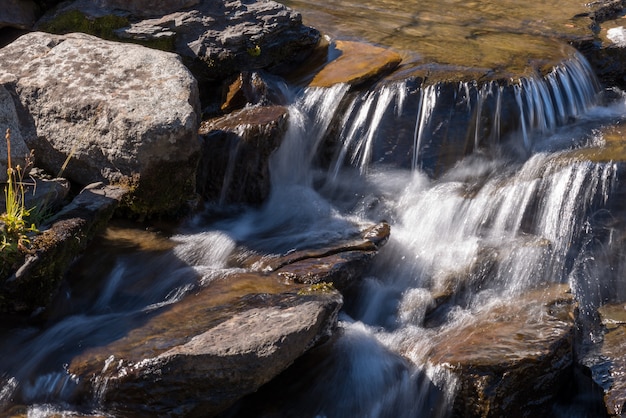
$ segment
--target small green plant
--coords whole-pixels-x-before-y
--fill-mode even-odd
[[[256,46],[247,49],[248,54],[253,57],[257,57],[261,55],[261,49],[259,45],[254,45]]]
[[[329,293],[335,290],[332,282],[318,282],[320,283],[313,284],[305,288],[299,290],[297,294],[301,296],[308,295],[318,292],[321,293]]]
[[[32,158],[27,158],[27,165],[24,169],[18,165],[14,168],[11,161],[11,136],[10,129],[7,129],[5,137],[7,144],[7,182],[5,188],[5,212],[0,215],[0,261],[2,264],[0,267],[0,273],[4,276],[18,264],[30,247],[30,236],[38,231],[34,224],[29,225],[28,218],[32,209],[27,209],[25,205],[25,192],[26,188],[23,178],[24,174],[31,163]]]

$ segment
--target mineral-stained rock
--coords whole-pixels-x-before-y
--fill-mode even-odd
[[[398,66],[402,60],[400,55],[392,51],[375,46],[357,42],[347,41],[336,41],[334,47],[341,53],[338,57],[326,65],[313,79],[309,85],[313,87],[328,87],[334,84],[341,83],[346,83],[354,85],[358,85],[376,78],[382,75]]]
[[[270,105],[283,105],[287,103],[287,99],[280,90],[278,84],[282,81],[276,81],[268,74],[261,72],[252,72],[246,71],[239,74],[231,81],[229,80],[227,87],[225,89],[224,100],[220,107],[221,111],[228,113],[246,106],[257,105],[269,106]]]
[[[49,221],[48,225],[41,228],[42,233],[33,238],[31,250],[23,264],[12,277],[0,284],[0,299],[2,303],[0,310],[7,311],[30,312],[37,308],[46,306],[57,290],[63,276],[71,264],[86,247],[92,238],[104,229],[127,190],[117,186],[106,186],[102,184],[93,184],[85,189]]]
[[[567,384],[573,360],[572,343],[574,328],[574,299],[566,285],[554,285],[545,289],[537,289],[499,306],[489,308],[477,314],[473,322],[437,334],[435,344],[427,355],[432,364],[445,367],[458,378],[458,389],[454,403],[454,415],[460,417],[498,417],[505,416],[528,417],[545,415],[558,394],[559,389]],[[536,399],[531,405],[527,399]]]
[[[200,149],[197,134],[199,119],[199,102],[196,81],[175,55],[139,46],[106,41],[85,34],[53,35],[35,32],[23,36],[0,51],[0,80],[11,79],[15,97],[18,129],[26,144],[35,152],[36,165],[51,173],[63,172],[63,176],[80,185],[101,181],[126,184],[134,190],[130,202],[134,211],[141,214],[160,213],[178,209],[194,190],[195,171]]]
[[[202,156],[197,175],[197,189],[199,194],[207,200],[223,203],[258,204],[262,203],[268,195],[270,190],[269,157],[274,150],[278,148],[287,125],[288,111],[284,106],[257,106],[246,108],[222,117],[203,122],[200,129],[200,136],[202,143]]]

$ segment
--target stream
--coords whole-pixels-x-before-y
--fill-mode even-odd
[[[623,256],[624,216],[618,197],[620,167],[612,158],[596,158],[588,151],[608,144],[610,133],[626,120],[626,96],[620,90],[601,88],[583,56],[569,53],[549,72],[510,81],[465,81],[428,84],[402,71],[358,90],[342,84],[327,88],[290,87],[289,125],[281,146],[271,157],[272,193],[261,208],[210,207],[173,228],[138,228],[118,222],[77,262],[44,321],[0,324],[0,414],[34,417],[65,416],[107,416],[96,400],[75,399],[73,378],[66,373],[67,363],[85,348],[112,341],[140,323],[141,314],[178,301],[199,283],[206,286],[229,270],[228,258],[240,244],[264,254],[283,254],[349,237],[361,226],[386,220],[391,225],[391,236],[356,289],[346,296],[334,344],[322,348],[260,392],[226,412],[223,416],[382,417],[449,417],[457,382],[447,370],[430,362],[429,353],[437,335],[470,326],[479,313],[497,306],[515,305],[522,294],[553,284],[568,284],[579,306],[580,346],[600,338],[593,325],[596,308],[607,301],[626,302]],[[409,50],[421,21],[407,16],[396,41],[390,40],[398,30],[353,29],[348,23],[336,31],[401,49],[416,63],[429,57],[432,51]],[[598,417],[598,400],[590,394],[589,384],[584,377],[547,412],[556,417]],[[344,8],[384,10],[377,2],[339,3],[334,8],[340,18]],[[315,9],[304,20],[328,13],[327,6],[292,1],[293,8]],[[388,8],[381,25],[403,16],[402,7]],[[452,288],[464,288],[433,311],[437,299]],[[485,31],[520,25],[513,15]],[[480,10],[486,15],[504,13],[495,5]],[[495,353],[510,343],[503,339],[489,348]],[[446,13],[444,22],[452,28],[455,17]],[[461,27],[471,31],[476,23],[470,19]],[[432,20],[422,10],[420,19]],[[381,36],[369,40],[370,31]]]

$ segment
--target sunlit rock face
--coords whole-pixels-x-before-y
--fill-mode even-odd
[[[574,315],[575,303],[567,285],[556,285],[545,289],[538,289],[504,303],[491,307],[486,307],[467,323],[442,332],[435,337],[437,341],[428,353],[428,362],[449,369],[458,379],[456,397],[454,404],[454,417],[497,417],[509,415],[530,417],[541,411],[547,410],[571,378],[571,368],[573,361],[572,344],[574,332]],[[529,403],[527,399],[534,399],[533,404]]]
[[[138,43],[175,52],[180,55],[199,81],[201,93],[209,96],[215,92],[204,92],[205,88],[214,89],[212,83],[241,71],[265,68],[279,71],[288,68],[292,62],[297,62],[307,56],[320,39],[319,30],[303,25],[300,13],[274,1],[229,1],[199,0],[151,2],[133,1],[127,2],[104,0],[97,3],[77,0],[51,11],[38,22],[38,29],[58,33],[93,30],[110,39]]]
[[[13,79],[10,83],[19,103],[14,112],[15,123],[24,141],[35,154],[36,164],[51,173],[60,173],[79,185],[102,181],[126,184],[134,189],[134,211],[146,213],[166,212],[180,207],[193,191],[195,170],[200,148],[197,133],[200,109],[197,82],[178,57],[173,54],[140,46],[107,41],[85,34],[55,35],[33,31],[0,50],[1,59],[0,78],[4,80]]]

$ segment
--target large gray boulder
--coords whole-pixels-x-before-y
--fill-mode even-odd
[[[11,87],[20,102],[16,109],[18,130],[28,146],[35,153],[36,165],[54,174],[61,172],[73,182],[84,185],[100,181],[125,185],[133,191],[129,201],[133,211],[140,214],[162,213],[178,209],[195,189],[195,171],[200,149],[197,133],[199,122],[199,101],[196,81],[176,55],[135,45],[107,41],[85,34],[53,35],[35,31],[21,37],[0,51],[0,80],[13,79]]]
[[[24,135],[20,127],[18,115],[20,112],[21,105],[15,91],[15,79],[8,77],[4,79],[0,78],[0,182],[7,182],[8,152],[8,145],[10,141],[11,157],[11,164],[15,167],[18,165],[25,168],[30,151],[24,140]],[[9,130],[9,138],[7,141],[7,130]]]

